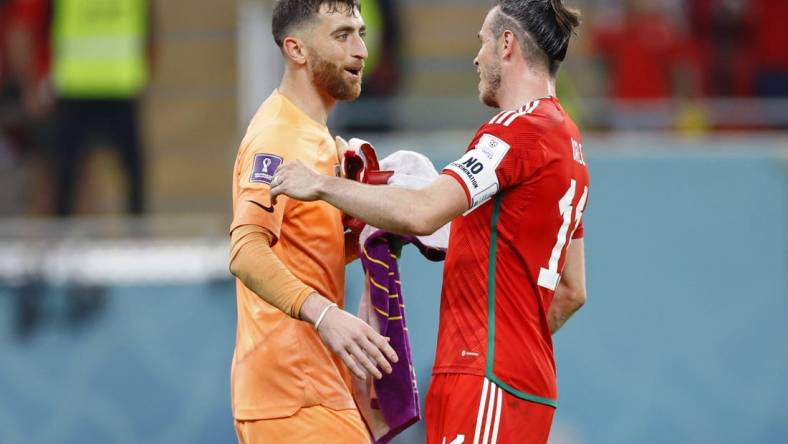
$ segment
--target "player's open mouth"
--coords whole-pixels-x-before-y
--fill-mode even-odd
[[[346,68],[345,71],[350,75],[352,79],[356,80],[360,80],[363,68]]]

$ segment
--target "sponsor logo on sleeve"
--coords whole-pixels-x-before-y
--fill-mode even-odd
[[[269,213],[274,213],[274,209],[273,205],[267,206],[265,206],[257,202],[250,200],[248,200],[248,202],[256,206]]]
[[[499,138],[489,134],[483,134],[475,148],[467,152],[463,157],[447,166],[447,169],[452,171],[462,178],[472,199],[471,211],[484,203],[497,193],[499,186],[496,170],[511,146]]]
[[[251,183],[261,183],[270,185],[272,182],[274,174],[279,167],[284,162],[281,157],[269,154],[257,154],[255,157],[250,180]]]

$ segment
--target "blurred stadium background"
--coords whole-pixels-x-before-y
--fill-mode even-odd
[[[583,128],[592,177],[592,194],[587,218],[588,304],[555,338],[561,402],[551,438],[552,444],[788,443],[788,82],[788,4],[782,0],[574,0],[586,17],[559,81],[559,96]],[[0,0],[0,337],[0,443],[235,443],[229,404],[229,367],[235,332],[234,284],[226,270],[232,162],[248,118],[279,80],[280,62],[269,33],[271,3],[263,0],[152,0],[150,81],[128,101],[138,107],[142,173],[136,178],[111,142],[99,138],[78,161],[73,212],[57,206],[62,143],[55,127],[68,115],[52,93],[47,31],[52,22],[36,0]],[[459,155],[479,124],[495,112],[478,104],[472,59],[477,50],[476,33],[490,4],[487,0],[365,0],[371,55],[363,99],[337,108],[330,125],[334,134],[368,138],[384,154],[403,148],[424,152],[440,167]],[[410,251],[401,263],[421,395],[426,393],[435,345],[441,268]],[[360,291],[360,267],[348,267],[347,305],[355,311]],[[418,424],[395,442],[402,444],[423,442],[423,425]],[[135,187],[142,192],[139,207],[130,204]]]

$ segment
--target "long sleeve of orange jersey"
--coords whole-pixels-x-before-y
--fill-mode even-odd
[[[255,293],[265,301],[294,318],[300,319],[301,307],[310,294],[315,293],[314,289],[306,285],[293,275],[271,249],[271,243],[274,237],[267,229],[254,225],[245,225],[233,230],[231,244],[230,267],[231,272],[242,281],[244,285]]]

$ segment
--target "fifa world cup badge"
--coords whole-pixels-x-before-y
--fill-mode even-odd
[[[252,183],[261,183],[271,185],[276,170],[282,165],[283,161],[281,157],[268,154],[257,154],[255,157],[251,176],[249,180]]]

